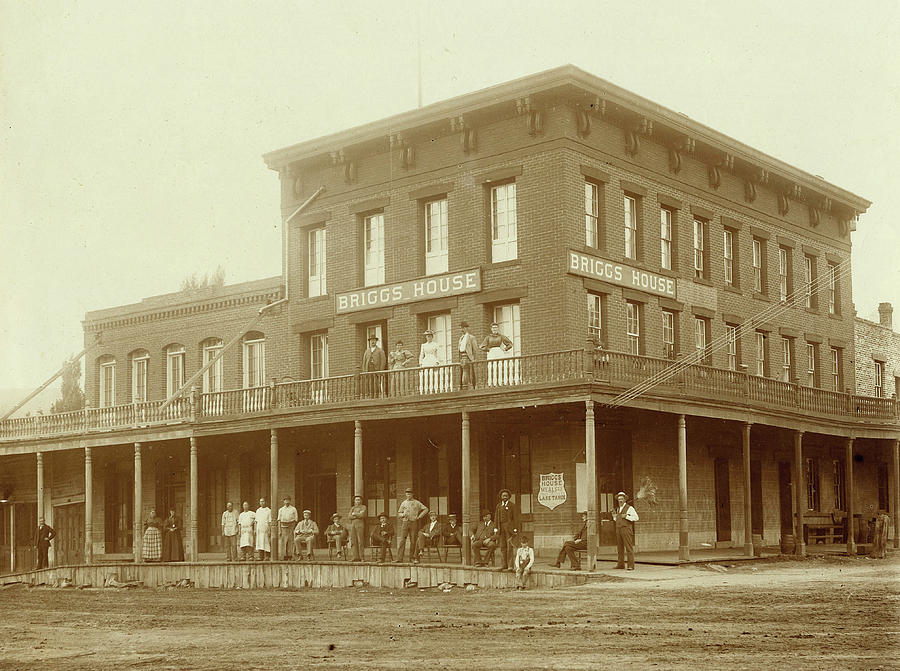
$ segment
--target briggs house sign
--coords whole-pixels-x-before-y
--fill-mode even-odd
[[[567,499],[563,473],[550,473],[546,474],[540,474],[540,489],[538,495],[538,502],[542,505],[552,510],[564,503]]]
[[[479,268],[449,273],[373,287],[368,287],[336,294],[336,313],[340,314],[380,307],[384,307],[443,297],[477,292],[481,290],[481,276]]]
[[[621,263],[614,262],[573,250],[568,250],[567,271],[571,274],[603,281],[612,284],[670,298],[676,300],[676,279]]]

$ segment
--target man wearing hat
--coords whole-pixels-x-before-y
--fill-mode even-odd
[[[500,490],[500,501],[497,506],[494,517],[498,528],[498,542],[500,546],[503,563],[501,570],[513,568],[509,562],[508,550],[510,543],[516,542],[520,524],[520,517],[518,507],[511,499],[511,492],[506,488]]]
[[[292,541],[293,532],[298,520],[298,515],[297,510],[291,503],[291,498],[286,495],[283,499],[283,506],[279,508],[277,516],[278,528],[278,534],[277,553],[276,560],[291,560],[293,542]]]
[[[445,548],[452,547],[461,547],[462,543],[462,529],[457,520],[457,515],[451,513],[448,517],[448,523],[443,527],[442,534],[442,540]],[[446,562],[446,553],[445,560]]]
[[[405,499],[400,503],[397,513],[400,529],[399,534],[397,563],[403,563],[406,541],[409,537],[410,557],[417,563],[416,554],[417,536],[419,520],[428,514],[428,508],[421,502],[413,498],[413,489],[408,487],[405,491]]]
[[[374,374],[386,369],[387,361],[385,353],[378,345],[378,338],[373,332],[368,339],[368,345],[364,353],[362,361],[361,372],[371,374],[364,376],[364,391],[365,395],[371,397],[378,396],[383,390],[383,376]]]
[[[338,557],[347,558],[344,549],[349,537],[349,530],[341,523],[341,515],[335,512],[332,516],[332,523],[326,529],[325,535],[328,545],[333,546]]]
[[[362,561],[364,558],[364,534],[365,522],[367,515],[367,509],[361,496],[357,495],[353,497],[353,504],[349,510],[350,528],[350,544],[353,551],[352,561]]]
[[[573,540],[566,541],[560,551],[555,564],[552,565],[556,568],[560,568],[562,563],[567,556],[569,559],[571,570],[579,570],[581,569],[577,554],[577,551],[587,549],[587,513],[582,511],[581,516],[582,523],[579,532],[574,536]]]
[[[633,506],[628,504],[625,492],[621,491],[616,494],[617,504],[613,517],[615,521],[618,559],[616,569],[626,569],[625,561],[627,557],[627,570],[634,570],[634,524],[639,518]]]
[[[482,550],[486,550],[488,558],[493,557],[494,551],[496,547],[498,530],[492,520],[490,511],[485,509],[482,513],[482,520],[477,526],[475,531],[470,538],[472,551],[472,557],[475,567],[485,566],[485,557],[482,556]]]
[[[475,337],[469,333],[469,324],[465,321],[460,321],[460,327],[462,334],[458,343],[458,349],[461,368],[461,384],[460,388],[475,388],[475,373],[473,363],[475,360],[477,344]]]
[[[437,512],[433,510],[429,512],[429,521],[424,523],[419,533],[419,546],[417,555],[417,559],[421,559],[421,555],[426,548],[430,547],[438,550],[438,556],[440,556],[439,542],[442,536],[443,525],[438,520],[438,516]]]
[[[302,512],[303,517],[296,526],[294,533],[295,553],[298,561],[302,559],[312,559],[312,548],[315,537],[319,534],[319,529],[316,522],[311,518],[311,510],[307,509]]]
[[[381,512],[378,517],[379,522],[372,531],[370,539],[372,546],[380,548],[380,562],[384,562],[386,557],[386,551],[392,544],[395,534],[394,529],[390,523],[386,514]]]

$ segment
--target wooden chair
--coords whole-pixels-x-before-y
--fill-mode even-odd
[[[333,561],[335,558],[345,561],[347,560],[347,553],[348,543],[344,537],[340,537],[340,545],[338,548],[337,545],[336,538],[332,537],[327,539],[329,557],[329,561]]]
[[[422,548],[417,548],[418,556],[421,557],[427,553],[430,562],[435,554],[437,557],[437,561],[442,562],[441,552],[442,540],[439,535],[433,542],[427,542],[421,537],[418,539],[419,543],[423,543]]]
[[[459,562],[461,564],[463,560],[462,553],[462,545],[453,544],[449,545],[445,544],[441,541],[441,546],[444,550],[444,557],[443,561],[448,563],[449,559],[449,554],[451,550],[456,550],[458,554]]]
[[[378,545],[369,545],[368,549],[370,553],[370,561],[375,562],[381,561],[380,560],[381,547]],[[386,552],[385,556],[387,561],[393,561],[392,544],[391,544],[386,547]]]

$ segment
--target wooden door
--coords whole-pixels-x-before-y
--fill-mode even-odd
[[[84,564],[84,503],[54,506],[54,522],[53,527],[57,536],[52,542],[54,549],[56,566]]]
[[[751,487],[751,518],[752,522],[751,527],[753,534],[764,535],[764,520],[762,496],[762,473],[761,462],[755,460],[750,463]]]
[[[730,497],[729,462],[728,458],[715,458],[715,490],[716,522],[717,542],[731,541],[731,520]]]
[[[787,462],[778,462],[779,478],[779,495],[780,527],[782,535],[793,533],[793,514],[791,464]]]

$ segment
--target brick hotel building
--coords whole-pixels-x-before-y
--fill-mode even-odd
[[[697,547],[743,547],[795,537],[799,553],[834,521],[888,511],[898,527],[898,407],[895,399],[857,388],[850,267],[851,232],[869,201],[574,67],[565,66],[266,154],[265,163],[280,176],[283,226],[282,275],[269,279],[158,297],[85,315],[87,409],[75,413],[8,419],[0,424],[2,570],[31,567],[27,537],[40,514],[61,532],[55,551],[57,565],[140,558],[141,528],[150,508],[175,510],[185,521],[188,559],[221,560],[220,514],[226,502],[295,496],[298,508],[310,508],[323,529],[333,511],[347,512],[354,493],[364,496],[369,516],[396,513],[397,497],[408,486],[443,519],[455,512],[469,529],[504,487],[510,489],[539,552],[555,551],[577,528],[580,510],[588,511],[591,555],[615,542],[610,513],[617,490],[636,494],[638,550],[677,550],[683,560]],[[371,373],[360,368],[370,335],[388,352],[400,339],[417,360],[425,329],[434,331],[441,366]],[[457,345],[463,320],[480,343],[495,321],[514,346],[505,359],[475,361],[476,389],[462,389]],[[162,404],[223,350],[224,354],[169,406]],[[625,391],[649,381],[625,403],[613,402]]]

